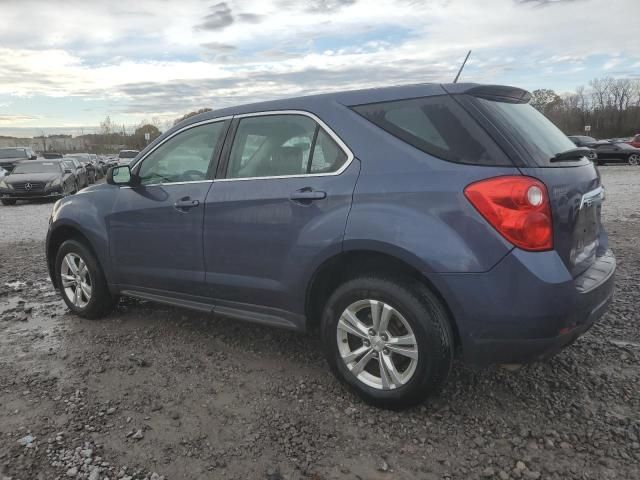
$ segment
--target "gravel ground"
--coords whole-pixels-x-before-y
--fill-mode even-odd
[[[608,192],[603,215],[619,263],[616,298],[607,315],[576,343],[552,359],[511,372],[493,368],[478,370],[457,363],[449,383],[440,395],[417,408],[399,413],[373,409],[345,390],[327,371],[316,336],[291,333],[125,299],[114,313],[102,321],[89,321],[70,315],[48,281],[43,250],[43,239],[51,203],[0,208],[0,479],[206,479],[210,478],[315,479],[481,479],[640,479],[640,329],[638,325],[640,265],[638,199],[640,195],[640,168],[607,166],[600,169]]]

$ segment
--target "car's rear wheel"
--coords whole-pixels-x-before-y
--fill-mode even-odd
[[[96,258],[89,248],[81,242],[76,240],[67,240],[60,247],[56,256],[56,268],[57,282],[65,302],[72,312],[84,318],[98,318],[107,314],[113,308],[114,302],[109,290],[101,268]]]
[[[16,203],[16,200],[12,199],[2,199],[1,201],[2,205],[8,206],[17,204]]]
[[[640,165],[640,154],[632,154],[628,157],[628,161],[629,165],[636,166]]]
[[[446,311],[435,295],[424,286],[409,279],[366,276],[347,281],[331,295],[325,308],[322,321],[322,335],[326,358],[334,373],[368,403],[385,408],[405,408],[421,402],[440,387],[446,379],[451,368],[453,353],[453,337]]]

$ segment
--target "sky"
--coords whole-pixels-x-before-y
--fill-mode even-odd
[[[128,127],[152,119],[165,125],[187,112],[205,107],[216,108],[257,101],[329,91],[411,83],[452,81],[468,49],[474,50],[460,81],[508,84],[530,89],[551,88],[562,94],[601,76],[640,78],[640,51],[635,30],[624,26],[625,18],[638,18],[638,0],[170,0],[100,1],[78,0],[0,0],[0,135],[68,133],[88,133],[109,115],[114,123]]]

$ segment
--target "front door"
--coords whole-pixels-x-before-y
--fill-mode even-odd
[[[290,113],[246,116],[235,120],[229,136],[233,135],[233,142],[228,154],[228,163],[207,196],[204,232],[206,279],[211,295],[215,297],[217,305],[251,310],[255,305],[302,315],[304,308],[305,285],[303,281],[311,265],[318,263],[320,259],[340,252],[348,213],[360,165],[342,143],[308,115]]]
[[[222,140],[228,123],[217,121],[187,128],[170,137],[141,160],[132,171],[139,179],[139,185],[134,187],[121,187],[109,220],[111,260],[121,289],[136,289],[153,290],[161,294],[181,294],[198,295],[202,291],[204,279],[202,232],[205,198],[212,184],[210,176],[219,153],[217,147]]]

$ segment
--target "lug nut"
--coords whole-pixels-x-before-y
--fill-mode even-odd
[[[369,347],[370,345],[370,344],[369,340],[364,340],[363,342],[364,346]]]
[[[385,355],[389,355],[390,354],[390,350],[388,348],[384,348],[383,351],[383,352]]]
[[[369,329],[368,333],[369,333],[370,336],[375,336],[376,334],[375,330],[373,329]]]
[[[384,341],[388,341],[388,336],[386,334],[382,334],[381,337],[382,340]]]

